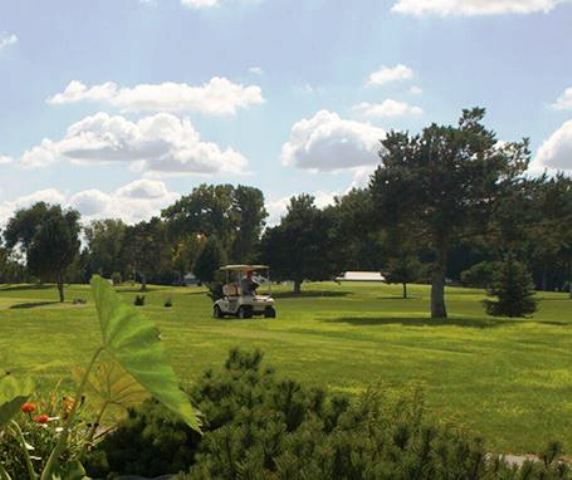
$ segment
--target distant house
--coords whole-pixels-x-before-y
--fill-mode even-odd
[[[336,281],[340,282],[347,281],[352,281],[359,282],[357,281],[368,282],[385,282],[385,278],[380,272],[372,271],[347,271],[340,276],[336,277]]]

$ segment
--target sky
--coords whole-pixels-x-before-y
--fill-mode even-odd
[[[463,108],[478,106],[487,108],[486,124],[497,131],[499,140],[507,141],[530,137],[533,154],[531,173],[572,169],[572,0],[50,0],[0,0],[0,225],[15,211],[41,200],[78,209],[86,220],[118,216],[130,223],[149,218],[201,183],[226,183],[252,185],[264,191],[271,224],[279,220],[291,195],[311,192],[321,207],[355,186],[363,186],[379,162],[377,151],[386,132],[393,129],[417,132],[430,123],[455,123]]]

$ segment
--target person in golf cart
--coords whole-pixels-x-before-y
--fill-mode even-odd
[[[259,285],[253,278],[254,270],[250,270],[246,272],[246,277],[243,281],[242,290],[244,295],[256,295],[256,291]]]
[[[221,318],[227,315],[233,315],[242,318],[249,318],[256,315],[262,315],[268,318],[273,318],[277,315],[274,306],[274,300],[269,292],[260,296],[257,291],[259,284],[254,275],[256,271],[269,271],[268,267],[261,265],[229,265],[220,268],[226,273],[226,281],[223,287],[223,298],[216,301],[213,307],[213,314],[215,318]],[[265,281],[269,287],[270,289],[270,281]]]

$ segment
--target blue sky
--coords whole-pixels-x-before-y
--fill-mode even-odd
[[[418,130],[430,122],[455,122],[462,108],[478,105],[488,109],[488,124],[497,130],[501,141],[530,136],[535,154],[532,172],[572,168],[572,2],[565,0],[102,0],[2,1],[0,10],[0,224],[16,209],[41,199],[78,208],[87,219],[117,215],[130,222],[149,217],[202,182],[227,182],[254,185],[264,190],[273,219],[277,219],[290,195],[302,192],[314,193],[323,205],[352,186],[362,184],[375,166],[378,141],[388,129]]]

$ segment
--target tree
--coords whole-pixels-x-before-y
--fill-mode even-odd
[[[409,231],[415,240],[425,244],[432,251],[431,284],[431,318],[447,318],[445,299],[445,284],[448,254],[455,241],[470,230],[481,231],[486,225],[491,213],[502,194],[527,168],[530,156],[526,139],[519,143],[499,143],[494,132],[486,129],[482,122],[485,115],[485,109],[464,110],[457,126],[440,126],[433,123],[420,134],[412,136],[408,133],[390,132],[382,143],[380,154],[381,164],[371,178],[370,186],[379,225],[399,225]]]
[[[258,189],[239,185],[233,192],[233,199],[232,214],[235,233],[232,256],[233,260],[238,263],[248,263],[253,259],[255,252],[255,248],[260,238],[268,214],[264,206],[264,194]]]
[[[241,186],[235,187],[229,184],[219,185],[209,185],[203,184],[196,188],[188,195],[182,197],[173,205],[162,211],[162,217],[167,222],[171,238],[180,239],[187,235],[204,235],[208,237],[216,237],[227,256],[236,262],[247,262],[253,257],[255,247],[261,233],[267,213],[264,207],[264,196],[260,190],[252,187]]]
[[[333,218],[327,211],[322,211],[315,206],[313,197],[306,194],[291,198],[287,213],[278,226],[266,230],[261,242],[261,260],[271,266],[274,278],[285,280],[292,280],[294,284],[294,293],[299,294],[304,280],[317,281],[331,279],[337,271],[337,264],[335,260],[334,244],[331,237]]]
[[[209,238],[197,258],[193,267],[193,273],[200,281],[206,283],[213,282],[215,279],[215,274],[218,269],[226,263],[225,254],[217,239],[213,238]]]
[[[149,280],[163,275],[167,275],[171,268],[171,256],[170,245],[168,241],[166,225],[158,217],[154,217],[148,221],[142,221],[135,225],[126,228],[123,246],[122,255],[127,269],[138,275],[141,281],[141,290],[145,291]]]
[[[417,281],[421,275],[422,264],[415,255],[403,251],[401,255],[396,257],[390,258],[386,269],[384,273],[386,281],[390,284],[394,283],[398,283],[402,285],[402,295],[404,299],[408,299],[407,284]]]
[[[19,210],[6,226],[5,237],[8,247],[13,248],[19,245],[26,254],[26,264],[30,272],[45,281],[55,281],[58,289],[60,302],[64,302],[64,283],[67,270],[74,261],[79,251],[80,244],[79,237],[80,228],[79,221],[80,216],[78,212],[70,209],[65,211],[58,205],[51,206],[42,202],[34,205],[28,209]]]
[[[122,272],[124,268],[121,255],[125,238],[127,225],[121,219],[105,219],[94,221],[84,229],[89,259],[88,261],[89,269],[92,273],[97,273],[109,279],[114,272]]]
[[[525,265],[515,260],[512,255],[508,255],[506,259],[497,271],[494,277],[493,282],[489,290],[489,295],[497,297],[496,301],[486,300],[485,302],[487,313],[494,316],[518,317],[522,317],[535,312],[537,307],[537,301],[533,298],[534,292],[534,288],[532,278]]]

